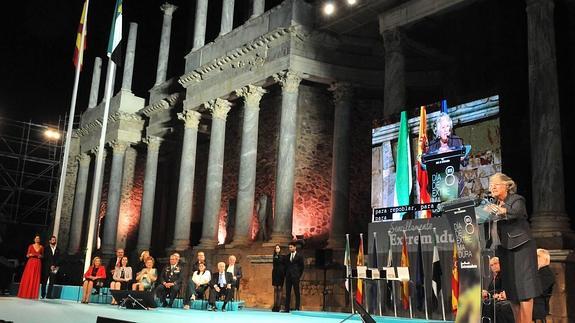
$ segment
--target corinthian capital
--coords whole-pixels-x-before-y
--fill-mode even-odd
[[[80,167],[89,167],[91,159],[89,155],[85,153],[80,153],[82,154],[77,155],[76,158],[80,165]]]
[[[148,136],[142,141],[148,145],[148,151],[159,151],[161,143],[162,143],[163,139],[159,137],[155,136]]]
[[[396,28],[395,29],[387,30],[382,33],[383,42],[384,46],[385,53],[396,52],[402,52],[402,45],[404,36],[402,32]]]
[[[112,147],[114,155],[115,154],[124,154],[126,150],[130,144],[127,142],[119,140],[114,140],[110,142],[110,146]]]
[[[178,7],[172,4],[166,2],[160,6],[160,8],[164,13],[164,15],[172,16]]]
[[[227,117],[227,115],[231,108],[231,103],[228,101],[223,99],[217,98],[209,101],[203,104],[212,114],[212,118],[215,119],[220,119],[225,121]]]
[[[346,82],[338,82],[331,84],[331,85],[329,89],[333,94],[334,101],[337,105],[338,104],[342,102],[351,100],[353,96],[354,92],[354,90],[351,84]]]
[[[299,84],[302,80],[301,76],[297,73],[288,70],[288,71],[281,72],[274,75],[273,76],[274,79],[281,84],[283,91],[290,92],[294,93],[298,91]]]
[[[236,95],[244,98],[246,108],[254,108],[259,109],[259,105],[260,101],[263,96],[267,91],[260,87],[252,85],[248,85],[242,88],[235,91]]]
[[[184,121],[184,124],[185,128],[189,128],[198,129],[199,123],[201,118],[201,114],[198,112],[194,110],[183,110],[183,112],[177,114],[178,119]]]

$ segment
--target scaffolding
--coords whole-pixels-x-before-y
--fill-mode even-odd
[[[60,118],[57,125],[43,125],[0,118],[0,223],[24,224],[48,228],[56,199],[58,180],[64,141],[65,118]]]

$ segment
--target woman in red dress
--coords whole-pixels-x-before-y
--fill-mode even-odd
[[[42,269],[41,260],[43,253],[43,247],[40,243],[40,236],[36,235],[34,239],[34,244],[32,244],[28,247],[27,256],[28,260],[25,267],[20,284],[18,294],[17,296],[21,298],[38,299],[40,281],[41,277],[41,271]]]

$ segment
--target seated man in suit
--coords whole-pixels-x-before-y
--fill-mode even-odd
[[[226,311],[226,305],[230,300],[233,294],[233,275],[230,273],[225,271],[227,265],[223,262],[219,262],[217,267],[219,272],[212,274],[210,285],[209,302],[208,310],[212,311],[216,311],[216,300],[223,296],[225,297],[223,306],[222,307],[222,311]]]
[[[537,249],[538,272],[537,273],[541,285],[542,291],[541,295],[534,298],[533,311],[533,319],[541,320],[545,320],[549,312],[549,299],[551,296],[555,281],[554,274],[550,268],[550,255],[548,250],[544,249]]]
[[[491,280],[487,290],[482,291],[483,302],[482,315],[482,322],[493,322],[494,313],[497,322],[506,323],[513,323],[514,321],[513,313],[509,302],[507,300],[506,292],[502,289],[502,276],[500,268],[500,262],[498,257],[494,257],[489,260],[489,264],[493,277]]]
[[[236,261],[237,260],[235,256],[234,255],[230,255],[228,259],[228,264],[226,268],[226,272],[228,272],[232,273],[233,277],[233,286],[235,289],[239,289],[240,281],[242,277],[242,272],[241,265],[237,264]]]
[[[160,274],[158,287],[157,285],[156,289],[156,293],[160,299],[163,307],[172,307],[174,300],[178,293],[181,286],[182,277],[181,276],[182,274],[181,269],[178,263],[179,261],[179,254],[172,254],[169,259],[170,264],[165,266]],[[169,301],[166,301],[166,296],[169,296]]]

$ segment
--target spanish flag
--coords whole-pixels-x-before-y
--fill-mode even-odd
[[[401,285],[401,294],[403,309],[405,310],[409,309],[409,299],[410,295],[409,288],[409,281],[403,281]],[[402,240],[402,251],[400,263],[401,267],[408,267],[409,269],[409,260],[407,247],[406,242],[406,237],[405,232],[404,232]]]
[[[356,265],[359,266],[364,266],[364,260],[363,239],[363,234],[360,234],[360,240]],[[357,303],[362,304],[363,304],[363,280],[361,279],[357,279],[357,285],[355,298],[356,298]]]
[[[427,150],[427,130],[426,107],[421,105],[420,110],[420,116],[418,148],[417,154],[418,158],[417,165],[417,178],[419,189],[419,203],[422,204],[429,203],[431,200],[430,194],[428,190],[428,174],[426,170],[423,166],[421,161],[422,156]],[[425,210],[420,212],[420,218],[431,218],[431,210]]]
[[[459,287],[458,263],[457,249],[457,245],[454,241],[453,254],[453,264],[451,281],[452,291],[452,298],[451,303],[452,311],[456,316],[457,314],[458,305]]]
[[[84,3],[81,17],[77,32],[77,35],[75,47],[73,61],[75,67],[81,70],[83,63],[83,53],[86,48],[87,21],[88,0],[86,0]]]

